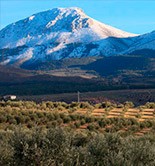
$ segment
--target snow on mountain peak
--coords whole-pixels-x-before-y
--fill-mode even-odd
[[[73,36],[77,42],[87,41],[94,41],[106,38],[107,37],[130,37],[135,35],[131,34],[130,34],[109,26],[101,23],[89,17],[84,13],[82,9],[74,7],[69,7],[71,8],[56,8],[45,11],[38,13],[35,14],[25,19],[19,21],[15,23],[9,25],[0,31],[0,36],[1,40],[0,47],[13,47],[20,46],[26,44],[31,44],[42,41],[46,39],[50,36],[56,36],[58,42],[64,42],[64,40],[61,40],[59,36],[64,36],[65,34],[65,40],[69,42],[70,38],[72,43],[73,41]]]
[[[35,16],[30,16],[29,19],[30,21],[34,19]]]
[[[25,45],[26,43],[32,41],[35,37],[38,41],[44,34],[48,35],[51,33],[55,33],[66,32],[70,33],[83,28],[87,28],[90,27],[93,22],[92,21],[89,17],[85,15],[85,14],[81,9],[73,7],[69,8],[56,8],[46,11],[38,13],[35,14],[25,19],[19,21],[15,23],[9,25],[0,31],[0,36],[1,40],[0,47],[13,47],[20,46],[19,44],[21,40],[25,41]],[[29,38],[31,35],[31,39]]]
[[[64,13],[69,12],[71,13],[76,12],[80,14],[84,14],[85,15],[84,11],[80,8],[76,7],[69,7],[65,8],[53,8],[49,10],[56,11],[60,11]]]
[[[11,63],[20,60],[22,63],[27,60],[48,59],[58,59],[72,57],[90,56],[99,55],[112,55],[117,54],[125,50],[129,49],[130,45],[132,45],[138,37],[134,34],[128,33],[95,20],[86,15],[82,9],[75,7],[68,8],[55,8],[45,11],[34,14],[29,17],[11,24],[0,30],[0,48],[2,49],[6,48],[10,49],[14,49],[16,53],[13,57],[7,55],[10,59],[5,59],[5,63]]]

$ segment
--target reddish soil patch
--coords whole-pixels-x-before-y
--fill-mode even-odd
[[[140,131],[135,133],[135,135],[143,135],[153,129],[151,128],[145,128],[147,129],[143,129]]]

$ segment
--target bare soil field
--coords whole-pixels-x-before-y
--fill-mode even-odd
[[[147,120],[151,120],[155,119],[155,109],[147,109],[139,110],[141,109],[132,108],[128,109],[125,111],[122,109],[118,108],[114,108],[114,109],[109,110],[111,111],[107,111],[104,109],[95,109],[91,111],[86,109],[80,110],[75,111],[75,113],[85,114],[87,113],[93,116],[98,116],[96,117],[100,116],[103,117],[101,116],[108,118],[116,118],[114,117],[119,118],[117,117],[126,118],[133,118],[140,119],[140,121]]]

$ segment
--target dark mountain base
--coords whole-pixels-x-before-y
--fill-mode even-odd
[[[47,95],[56,94],[69,93],[73,93],[78,91],[83,92],[93,92],[113,90],[119,90],[115,92],[120,94],[120,90],[129,90],[128,93],[132,93],[131,89],[144,89],[144,91],[147,89],[155,89],[155,57],[151,55],[151,57],[147,56],[123,55],[122,56],[100,57],[89,57],[66,59],[58,61],[54,61],[42,63],[36,63],[35,65],[27,66],[27,68],[32,70],[28,70],[5,66],[0,66],[0,95],[13,94],[19,96]],[[129,100],[135,100],[137,103],[142,104],[148,101],[153,101],[152,97],[150,98],[145,97],[141,99],[139,94],[138,96],[134,98],[130,97]],[[73,99],[64,99],[65,101],[69,102]],[[110,100],[115,100],[115,98],[107,98]],[[93,100],[88,98],[85,100]],[[128,99],[124,96],[125,100]],[[101,96],[103,97],[103,95],[98,95]]]

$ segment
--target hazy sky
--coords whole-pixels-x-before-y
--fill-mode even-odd
[[[153,0],[121,0],[123,1],[115,0],[0,0],[0,13],[0,29],[4,28],[7,25],[14,22],[27,17],[35,13],[53,8],[58,7],[78,7],[82,8],[87,15],[93,18],[106,24],[110,25],[128,32],[140,34],[146,33],[155,30],[155,1]]]

